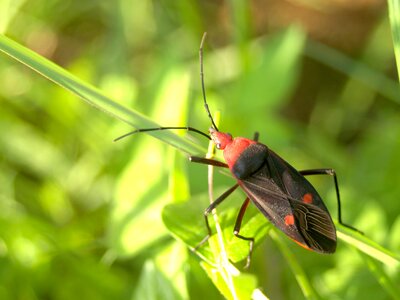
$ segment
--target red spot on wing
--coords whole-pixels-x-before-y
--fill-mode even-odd
[[[291,213],[290,215],[286,215],[284,219],[285,223],[287,226],[294,225],[295,222],[294,217]]]
[[[305,203],[311,204],[313,201],[313,195],[311,193],[307,193],[303,195],[302,200]]]
[[[295,220],[293,215],[291,214],[285,216],[284,221],[286,226],[290,226],[295,224]],[[291,238],[292,240],[302,247],[308,250],[312,251],[312,250],[309,246],[302,242],[293,238]]]

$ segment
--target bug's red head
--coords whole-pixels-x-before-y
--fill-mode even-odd
[[[212,139],[215,144],[217,149],[222,150],[224,150],[227,145],[231,143],[232,143],[233,139],[231,134],[227,133],[222,133],[211,127],[209,130],[210,135]]]

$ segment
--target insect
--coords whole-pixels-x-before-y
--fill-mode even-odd
[[[200,75],[204,106],[212,125],[208,134],[192,127],[182,127],[176,126],[140,129],[128,133],[114,140],[115,141],[135,133],[160,130],[186,130],[195,132],[213,141],[218,149],[223,151],[223,155],[226,163],[216,160],[192,156],[188,158],[193,162],[226,168],[230,170],[237,183],[210,204],[204,212],[204,216],[208,234],[199,244],[196,248],[204,244],[212,234],[208,219],[209,214],[235,190],[239,187],[244,191],[247,196],[240,209],[234,227],[234,236],[249,242],[249,253],[247,259],[246,267],[249,266],[254,244],[254,238],[240,235],[240,229],[246,209],[251,202],[261,211],[270,222],[301,246],[309,250],[321,253],[335,253],[337,241],[335,226],[329,213],[319,194],[305,177],[311,175],[329,175],[333,177],[336,193],[338,208],[338,221],[345,226],[357,230],[350,226],[342,223],[340,197],[337,177],[334,169],[317,169],[298,171],[264,144],[258,142],[258,133],[251,139],[240,137],[233,138],[229,133],[220,132],[213,119],[206,98],[203,67],[203,46],[206,34],[202,38],[199,51],[200,65]]]

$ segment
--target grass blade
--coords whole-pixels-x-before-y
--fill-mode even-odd
[[[20,62],[84,100],[91,105],[104,112],[136,128],[140,128],[159,127],[159,125],[140,113],[130,109],[112,100],[103,94],[96,88],[78,78],[59,66],[50,61],[27,48],[19,44],[3,35],[0,35],[0,50]],[[176,135],[169,131],[164,131],[160,132],[150,132],[149,134],[154,136],[180,150],[189,154],[195,154],[204,153],[205,149],[190,141]]]
[[[394,49],[398,73],[399,76],[400,64],[400,1],[396,0],[388,0],[389,18],[391,26],[392,36],[394,47]]]
[[[364,253],[377,260],[385,264],[390,267],[400,267],[400,258],[396,255],[392,253],[388,250],[370,240],[366,237],[356,232],[341,225],[336,225],[338,226],[337,237],[356,248]]]

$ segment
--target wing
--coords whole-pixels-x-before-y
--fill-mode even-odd
[[[322,253],[333,253],[336,248],[336,230],[331,218],[325,206],[317,192],[308,181],[291,166],[272,151],[268,150],[269,152],[265,162],[258,171],[244,179],[239,180],[239,184],[261,212],[277,227],[300,245],[311,250]]]

